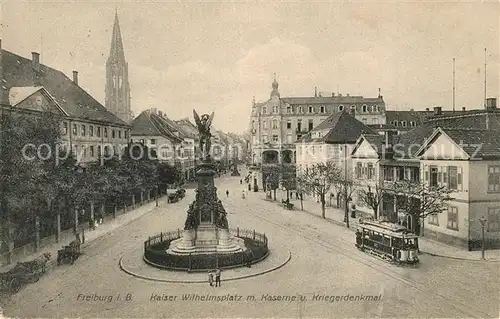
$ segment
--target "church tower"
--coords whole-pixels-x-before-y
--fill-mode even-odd
[[[116,115],[125,122],[129,123],[131,120],[130,93],[130,89],[128,77],[128,64],[125,59],[117,12],[116,11],[111,42],[110,54],[106,63],[106,76],[105,99],[105,106],[108,110]]]

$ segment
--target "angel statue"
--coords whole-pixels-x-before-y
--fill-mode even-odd
[[[209,154],[211,146],[211,140],[212,135],[210,132],[210,128],[214,115],[214,111],[210,116],[207,114],[202,114],[201,119],[195,110],[193,110],[194,119],[197,125],[200,136],[200,150],[202,153],[203,160],[208,160],[210,156]]]

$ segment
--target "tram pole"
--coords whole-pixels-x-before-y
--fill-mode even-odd
[[[481,244],[481,259],[484,260],[485,260],[485,234],[484,229],[485,231],[485,225],[487,221],[484,217],[483,215],[479,220],[479,221],[481,225],[482,243]]]

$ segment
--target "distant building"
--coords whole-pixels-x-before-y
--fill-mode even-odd
[[[119,118],[128,123],[131,121],[131,108],[130,87],[128,75],[128,64],[125,59],[125,57],[117,13],[116,12],[112,35],[110,53],[106,63],[105,104],[106,108],[119,117]]]
[[[270,99],[262,103],[252,102],[252,108],[250,124],[251,163],[256,166],[266,167],[271,171],[275,165],[287,164],[289,170],[295,170],[295,142],[325,120],[332,114],[346,111],[353,112],[355,118],[364,124],[385,124],[385,103],[381,94],[374,98],[366,98],[361,96],[339,95],[332,94],[325,96],[316,92],[313,97],[281,97],[278,88],[278,82],[274,78]],[[253,179],[262,189],[265,172],[261,169],[253,169]]]
[[[96,161],[101,155],[106,156],[117,155],[121,153],[127,144],[129,138],[130,126],[108,110],[82,88],[78,82],[78,72],[74,70],[72,80],[60,71],[40,63],[40,54],[32,51],[32,58],[28,59],[14,53],[2,49],[0,39],[0,103],[4,111],[38,114],[47,110],[62,115],[62,142],[61,147],[73,151],[77,159],[81,163]]]

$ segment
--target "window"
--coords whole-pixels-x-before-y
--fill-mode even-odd
[[[298,106],[298,113],[303,113],[303,110],[302,106]]]
[[[264,119],[262,125],[263,123],[263,129],[267,129],[267,121],[265,120]]]
[[[277,119],[273,119],[272,123],[272,127],[273,129],[277,129],[278,127],[278,123]]]
[[[343,105],[339,105],[338,109],[339,111],[343,111],[344,110],[344,106]]]
[[[367,105],[363,105],[362,108],[363,112],[367,112]]]
[[[108,136],[107,128],[104,128],[104,137],[107,138]]]
[[[297,130],[299,133],[302,129],[302,120],[300,119],[298,120],[297,121]]]
[[[375,174],[374,169],[373,163],[368,163],[367,175],[367,179],[371,180],[372,179],[373,179]]]
[[[101,135],[101,127],[97,127],[97,137],[100,137]]]
[[[279,140],[279,139],[278,135],[273,135],[273,142],[278,142]]]
[[[312,153],[314,156],[315,152],[315,146],[312,146]]]
[[[288,105],[286,109],[288,114],[291,114],[291,107],[289,106]]]
[[[156,139],[151,139],[150,143],[151,145],[155,145],[156,143]]]
[[[93,137],[94,135],[94,129],[93,125],[90,125],[89,128],[89,136]]]
[[[373,111],[376,112],[380,111],[379,110],[378,106],[376,105],[371,106],[373,107]]]
[[[104,153],[107,158],[110,154],[110,147],[108,146],[104,146]]]
[[[123,131],[119,130],[118,131],[118,138],[121,139],[121,132]]]
[[[410,123],[409,121],[410,127],[415,127],[415,122],[414,121],[410,121]]]
[[[429,224],[439,226],[439,221],[438,214],[432,214],[428,216],[428,222]]]
[[[77,124],[73,124],[73,135],[77,135]]]
[[[267,107],[263,107],[262,112],[263,114],[267,114]]]
[[[394,121],[393,124],[395,127],[398,127],[398,122],[396,121]]]
[[[94,145],[90,146],[90,156],[93,157],[95,156],[94,151],[94,146],[92,146]]]
[[[85,125],[81,125],[81,135],[84,136],[86,135],[86,126]]]
[[[308,112],[311,113],[313,113],[314,109],[313,106],[309,106],[308,108]]]
[[[447,168],[448,174],[447,173],[448,184],[448,188],[452,190],[457,190],[458,188],[458,170],[456,166],[450,166]]]
[[[114,140],[115,136],[115,130],[112,130],[112,137]]]
[[[401,125],[402,127],[406,127],[407,126],[407,122],[405,121],[401,121]]]
[[[287,129],[289,129],[289,131],[292,127],[292,122],[291,121],[287,121]]]
[[[99,145],[97,149],[98,153],[99,158],[101,155],[101,146]]]
[[[268,143],[269,142],[268,137],[267,135],[263,135],[262,137],[263,139],[263,143]]]
[[[255,129],[255,120],[252,120],[252,129]]]
[[[68,124],[69,123],[65,122],[63,124],[63,133],[61,134],[66,135],[68,134]]]
[[[394,174],[393,171],[393,167],[385,167],[383,168],[384,176],[384,181],[393,181]]]
[[[273,108],[273,113],[278,113],[278,108],[279,107],[275,106]]]
[[[488,191],[491,192],[499,192],[500,190],[500,166],[488,166]]]
[[[320,106],[320,113],[325,113],[325,106]]]
[[[457,230],[458,232],[458,208],[456,207],[450,206],[448,209],[447,228],[453,230]]]
[[[301,139],[302,135],[301,134],[297,134],[297,140]]]
[[[308,129],[311,130],[312,130],[314,126],[313,127],[314,123],[313,125],[313,121],[314,120],[310,119],[308,121]]]
[[[437,187],[438,185],[438,168],[436,167],[431,167],[430,170],[430,175],[429,186],[432,187]]]
[[[362,163],[357,163],[355,173],[356,171],[356,177],[357,179],[361,179],[362,177]]]
[[[497,207],[493,208],[488,208],[488,213],[487,224],[486,224],[488,233],[489,232],[499,232],[500,230],[500,207]]]

